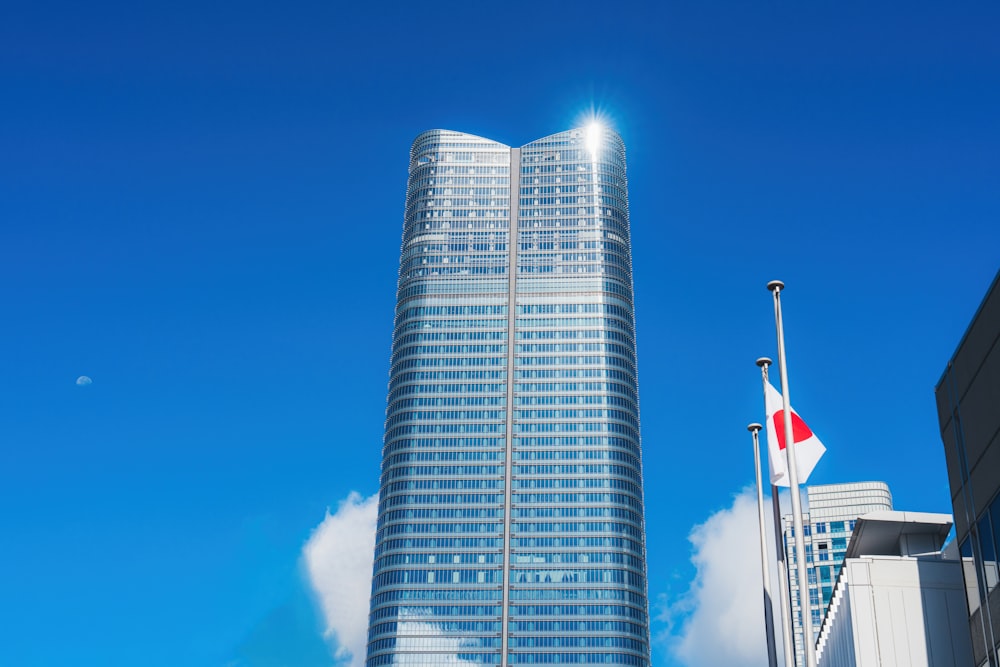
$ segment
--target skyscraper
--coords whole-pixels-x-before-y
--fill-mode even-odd
[[[892,510],[892,498],[888,485],[883,482],[856,482],[852,483],[807,486],[808,512],[803,518],[803,526],[807,563],[809,611],[812,615],[812,625],[815,636],[819,634],[825,610],[829,604],[840,567],[843,562],[857,519],[870,512]],[[802,601],[795,564],[794,534],[791,515],[785,515],[784,522],[786,558],[789,565],[790,594],[795,641],[796,665],[804,664],[804,651],[801,612]]]
[[[458,131],[433,130],[419,135],[411,148],[389,383],[366,667],[396,664],[457,665],[504,665],[550,663],[649,665],[642,486],[625,148],[617,133],[596,125],[552,135],[517,149]]]

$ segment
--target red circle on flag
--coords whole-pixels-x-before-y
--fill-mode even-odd
[[[794,443],[799,443],[813,437],[813,433],[794,411],[791,415],[792,419],[793,439]],[[773,417],[773,421],[779,447],[782,451],[786,448],[785,437],[783,410],[778,410]]]

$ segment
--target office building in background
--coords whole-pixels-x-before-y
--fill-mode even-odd
[[[812,616],[812,628],[817,636],[855,526],[859,517],[870,512],[892,510],[892,498],[887,484],[880,482],[857,482],[851,483],[807,486],[808,511],[803,518],[803,523],[808,571],[808,609]],[[796,664],[804,665],[804,650],[801,614],[802,598],[799,587],[795,556],[792,515],[787,515],[783,517],[786,555],[789,572]]]
[[[396,664],[454,665],[599,664],[649,666],[648,615],[630,239],[624,144],[614,131],[595,125],[556,134],[517,148],[460,132],[436,130],[418,135],[411,149],[388,393],[366,667]]]
[[[948,365],[935,390],[942,441],[944,445],[954,517],[956,536],[963,562],[974,665],[1000,665],[1000,598],[998,568],[1000,549],[1000,275],[998,273]]]

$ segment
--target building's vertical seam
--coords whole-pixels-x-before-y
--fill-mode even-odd
[[[505,458],[503,561],[503,575],[501,635],[501,667],[508,667],[509,606],[512,506],[512,472],[515,357],[516,289],[520,188],[520,149],[512,148],[510,152],[509,204],[508,267],[507,334]]]

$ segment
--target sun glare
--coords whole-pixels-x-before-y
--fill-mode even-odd
[[[592,153],[596,153],[600,146],[604,129],[601,123],[597,121],[593,121],[586,127],[586,143],[588,150]]]

